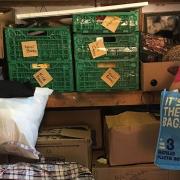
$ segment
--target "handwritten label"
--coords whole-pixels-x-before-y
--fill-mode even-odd
[[[105,16],[107,17],[103,20],[102,25],[104,27],[112,32],[115,32],[119,25],[121,20],[120,17],[114,16]]]
[[[42,69],[40,70],[36,73],[33,75],[33,76],[41,87],[45,86],[46,85],[51,81],[53,80],[52,76],[50,75],[46,69]]]
[[[102,75],[101,79],[111,87],[113,87],[120,78],[120,75],[114,70],[110,68]]]
[[[38,52],[37,43],[36,41],[27,41],[25,42],[21,42],[23,54],[23,57],[34,57],[38,56]]]
[[[100,39],[96,41],[89,44],[89,49],[90,47],[91,54],[94,60],[96,58],[107,54],[107,49],[105,48],[103,39]]]

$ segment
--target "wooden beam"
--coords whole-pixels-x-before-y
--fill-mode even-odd
[[[97,107],[110,106],[131,105],[142,105],[155,104],[159,104],[160,102],[160,92],[152,92],[132,91],[122,91],[124,92],[104,93],[75,93],[77,92],[69,93],[58,93],[51,96],[50,97],[48,101],[47,106],[49,108],[73,107]]]

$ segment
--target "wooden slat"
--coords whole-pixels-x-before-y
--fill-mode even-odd
[[[159,104],[160,100],[160,93],[158,92],[152,92],[132,91],[123,91],[125,92],[105,93],[60,93],[50,96],[47,106],[49,108],[71,107],[95,107],[110,106],[131,105],[141,105],[146,104],[144,105],[151,104]]]
[[[96,12],[107,11],[123,9],[135,8],[142,7],[148,5],[148,2],[140,2],[142,3],[137,3],[125,4],[110,6],[97,7],[83,8],[79,9],[63,10],[53,11],[45,12],[29,13],[21,14],[17,14],[16,17],[18,19],[26,19],[33,18],[50,17],[59,16],[70,15],[84,13]]]

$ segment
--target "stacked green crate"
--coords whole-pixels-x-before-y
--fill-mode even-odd
[[[73,68],[72,63],[71,40],[70,31],[69,27],[64,26],[57,28],[7,28],[5,31],[6,42],[7,56],[9,72],[9,79],[14,80],[21,82],[28,82],[35,86],[41,86],[38,82],[34,77],[35,73],[36,73],[42,69],[46,69],[46,70],[50,75],[53,79],[45,86],[59,92],[70,92],[74,90],[73,81]],[[37,47],[37,54],[33,55],[31,54],[27,56],[24,55],[23,47],[27,47],[28,43],[32,44],[33,41]],[[29,53],[33,53],[34,49],[29,49]],[[23,46],[22,44],[26,44]]]
[[[76,33],[86,33],[90,34],[92,33],[96,34],[107,33],[113,33],[107,29],[106,29],[101,25],[106,16],[115,16],[120,18],[121,23],[116,30],[116,33],[132,33],[136,31],[139,31],[139,24],[138,26],[139,19],[138,21],[139,17],[138,11],[132,11],[128,12],[106,12],[94,13],[78,14],[73,16],[73,31]]]
[[[108,12],[94,13],[74,15],[73,18],[74,44],[75,65],[76,69],[76,85],[77,91],[87,92],[104,91],[127,90],[135,90],[139,88],[139,28],[138,19],[139,15],[138,11],[131,11],[129,12]],[[101,39],[104,45],[102,49],[106,49],[106,53],[101,56],[97,57],[93,57],[90,48],[90,44],[99,40]],[[120,21],[115,32],[114,33],[101,25],[106,17],[117,17]],[[106,75],[106,72],[110,72],[110,75],[118,77],[116,81],[113,85],[109,85],[107,81],[102,78]]]

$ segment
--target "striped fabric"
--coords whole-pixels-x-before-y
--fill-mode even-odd
[[[0,179],[4,179],[23,180],[94,180],[94,179],[91,173],[88,168],[83,167],[83,166],[76,163],[71,162],[52,162],[50,163],[24,163],[8,164],[0,165]]]

